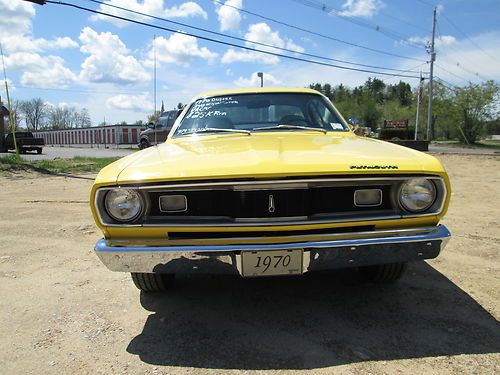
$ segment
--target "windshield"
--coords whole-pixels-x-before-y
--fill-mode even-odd
[[[313,130],[328,131],[348,131],[347,127],[337,115],[329,101],[320,95],[293,93],[270,93],[268,94],[249,94],[221,96],[199,99],[193,103],[177,128],[174,136],[188,135],[195,133],[210,133],[210,129],[220,129],[255,132],[276,131],[309,131]]]

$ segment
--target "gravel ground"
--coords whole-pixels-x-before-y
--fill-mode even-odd
[[[381,286],[360,283],[352,270],[294,278],[242,279],[223,277],[182,278],[170,293],[151,296],[138,293],[127,274],[108,272],[93,253],[92,246],[101,235],[93,224],[88,204],[91,175],[74,178],[23,174],[0,177],[0,230],[2,241],[0,248],[0,364],[3,374],[189,374],[269,374],[299,373],[312,374],[383,374],[387,373],[488,374],[500,373],[499,275],[500,223],[500,158],[491,156],[439,155],[450,174],[453,186],[452,204],[444,223],[453,231],[453,238],[441,256],[431,261],[412,264],[406,277],[397,285]]]

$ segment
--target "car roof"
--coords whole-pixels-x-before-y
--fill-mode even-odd
[[[271,93],[301,93],[322,95],[321,93],[315,90],[306,88],[294,88],[278,87],[273,88],[249,88],[233,89],[214,91],[205,92],[197,96],[195,99],[206,98],[204,97],[223,96],[241,94]]]

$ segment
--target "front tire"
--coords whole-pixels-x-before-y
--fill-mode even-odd
[[[174,275],[169,274],[149,273],[131,273],[132,280],[137,288],[142,291],[147,292],[159,292],[167,290],[173,282]]]
[[[147,148],[151,146],[150,145],[148,141],[143,139],[143,140],[140,141],[140,144],[139,148],[142,150]]]
[[[400,279],[404,274],[407,268],[407,262],[402,262],[400,263],[382,264],[370,266],[359,267],[358,270],[362,278],[366,281],[377,283],[393,283]]]

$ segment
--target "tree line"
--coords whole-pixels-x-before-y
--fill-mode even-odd
[[[16,100],[12,101],[11,106],[14,121],[16,128],[23,127],[30,131],[49,130],[54,130],[89,127],[92,125],[89,112],[85,107],[79,110],[73,106],[54,106],[47,103],[40,98],[34,98],[29,100]]]
[[[483,135],[494,134],[500,127],[500,86],[492,81],[460,87],[452,87],[435,80],[434,87],[433,114],[433,139],[441,139],[446,140],[455,139],[468,143],[476,143]],[[375,131],[382,127],[384,119],[407,119],[411,130],[414,131],[417,105],[418,89],[412,89],[409,83],[401,81],[395,84],[387,84],[382,80],[375,78],[369,78],[364,84],[353,88],[346,87],[342,84],[334,86],[328,83],[322,84],[318,83],[312,84],[308,87],[321,92],[333,102],[346,119],[358,119],[360,126],[368,126]],[[426,132],[428,101],[428,88],[426,83],[421,96],[419,119],[419,138],[424,139]]]

